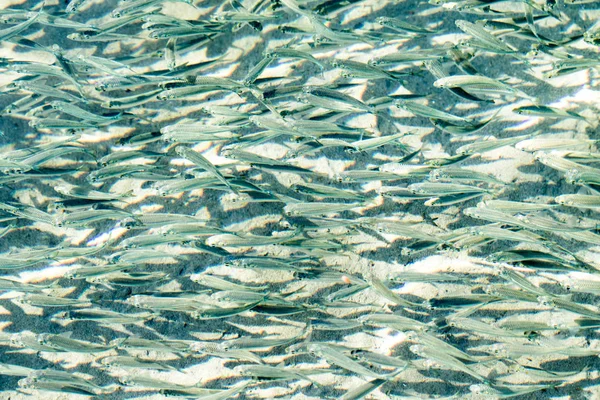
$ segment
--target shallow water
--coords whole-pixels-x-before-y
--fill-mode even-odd
[[[126,1],[28,2],[0,0],[1,113],[0,122],[0,227],[1,398],[252,398],[591,398],[598,398],[598,340],[600,157],[597,148],[597,3],[534,2],[308,1]]]

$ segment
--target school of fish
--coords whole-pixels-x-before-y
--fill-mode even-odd
[[[0,398],[205,399],[506,399],[597,399],[600,395],[600,155],[598,145],[600,2],[584,0],[45,0],[0,0]]]

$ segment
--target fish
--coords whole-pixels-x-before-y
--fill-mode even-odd
[[[488,381],[486,377],[478,373],[458,359],[440,350],[429,349],[421,345],[412,345],[409,350],[422,357],[426,357],[441,364],[446,367],[450,367],[460,371],[472,377],[481,382],[486,382]]]
[[[365,206],[360,203],[305,203],[299,202],[297,203],[293,203],[287,204],[284,208],[285,213],[291,216],[307,216],[328,214],[333,213],[346,211]]]
[[[51,335],[53,334],[41,334],[37,339],[41,345],[53,348],[56,351],[72,352],[87,353],[92,353],[108,351],[117,347],[116,343],[112,345],[103,345],[70,338],[70,332],[66,334]]]
[[[234,192],[237,192],[229,183],[226,179],[212,163],[199,153],[195,151],[184,146],[178,146],[174,149],[178,154],[185,158],[214,175],[217,179]]]
[[[6,41],[19,34],[27,29],[37,21],[42,14],[42,9],[36,13],[27,13],[28,19],[21,23],[5,29],[0,30],[0,42]]]
[[[298,372],[290,368],[281,368],[264,365],[239,365],[234,368],[234,373],[243,376],[248,376],[257,379],[272,379],[279,380],[277,379],[288,380],[307,380],[316,386],[320,386],[319,384],[301,372]]]
[[[470,35],[475,39],[476,43],[470,41],[468,45],[480,47],[488,51],[497,52],[503,54],[512,54],[517,51],[484,29],[481,25],[475,24],[465,20],[456,20],[455,23],[458,28],[464,32]]]
[[[148,312],[144,313],[130,314],[120,313],[108,310],[92,308],[88,309],[82,310],[75,310],[64,312],[59,312],[52,317],[56,320],[77,321],[95,321],[104,324],[133,324],[145,321],[152,318],[154,314]]]
[[[453,75],[438,79],[434,83],[435,87],[447,89],[455,89],[457,88],[465,90],[471,90],[486,93],[496,93],[512,95],[516,93],[516,89],[512,88],[505,84],[497,80],[483,76],[465,75]]]
[[[441,120],[453,122],[468,123],[472,122],[468,119],[456,116],[436,109],[428,106],[422,105],[416,102],[413,102],[400,100],[396,102],[396,107],[404,109],[416,115],[437,120]]]
[[[571,111],[567,111],[559,109],[559,108],[541,105],[534,105],[530,106],[524,106],[513,109],[514,112],[520,115],[533,116],[538,116],[546,118],[573,118],[584,121],[589,123],[588,119],[576,113]]]
[[[383,26],[393,29],[400,32],[407,32],[419,34],[427,34],[436,33],[436,31],[424,28],[401,20],[397,18],[385,17],[377,17],[376,22]]]
[[[370,113],[374,111],[372,107],[353,97],[333,89],[311,86],[307,86],[303,88],[304,99],[305,98],[312,104],[325,108],[341,111],[358,112],[365,112]]]
[[[593,195],[575,194],[566,194],[555,197],[555,202],[558,204],[568,206],[589,209],[594,209],[600,207],[600,203],[597,196]]]
[[[110,356],[100,359],[99,362],[103,365],[108,366],[113,366],[121,368],[135,368],[150,369],[162,371],[175,371],[175,368],[167,364],[148,360],[141,359],[136,357],[126,356]]]
[[[308,345],[307,350],[312,355],[323,358],[328,362],[362,376],[372,377],[378,379],[383,379],[390,378],[390,376],[379,374],[363,366],[336,349],[325,344],[320,344],[314,343]]]

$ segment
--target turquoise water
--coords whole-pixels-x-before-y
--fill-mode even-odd
[[[597,150],[597,2],[462,1],[454,2],[388,1],[80,1],[0,3],[0,87],[0,181],[0,309],[2,321],[0,371],[2,398],[243,398],[523,398],[597,398],[598,342],[600,156]]]

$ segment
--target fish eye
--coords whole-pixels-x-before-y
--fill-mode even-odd
[[[535,338],[540,336],[540,333],[536,331],[525,331],[524,334],[524,336],[528,338],[530,340],[535,339]]]
[[[15,334],[11,336],[9,340],[11,344],[15,344],[16,345],[20,343],[21,343],[19,336],[16,334]]]

